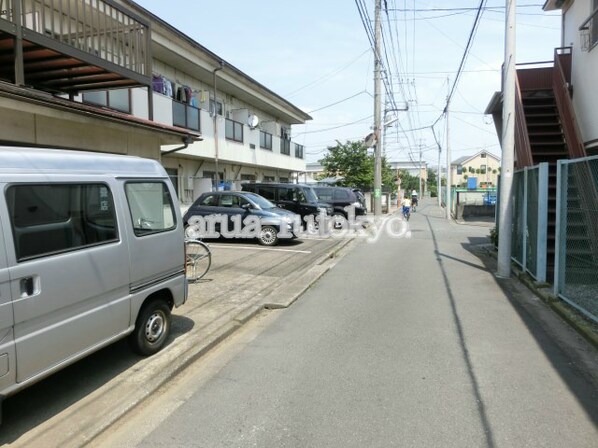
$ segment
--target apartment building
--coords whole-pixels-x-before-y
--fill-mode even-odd
[[[287,101],[200,44],[132,1],[125,0],[1,0],[0,13],[0,140],[3,144],[45,146],[136,155],[160,160],[171,176],[183,203],[190,203],[199,193],[215,187],[231,188],[243,181],[290,181],[305,170],[304,148],[291,141],[291,125],[304,123],[312,118]]]

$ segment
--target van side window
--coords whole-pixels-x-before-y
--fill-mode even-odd
[[[293,191],[293,200],[295,201],[302,202],[306,202],[306,198],[304,194],[302,189],[298,188],[295,188]]]
[[[18,261],[114,241],[118,241],[116,214],[111,191],[106,184],[36,184],[34,185],[12,185],[7,189],[6,196],[14,240],[16,257]]]
[[[276,200],[275,195],[275,188],[273,187],[260,187],[258,191],[258,194],[265,198],[269,200],[274,201]]]
[[[151,181],[143,182],[127,182],[125,185],[125,190],[133,224],[134,232],[136,236],[140,236],[170,230],[176,227],[176,222],[172,199],[169,190],[164,182]]]

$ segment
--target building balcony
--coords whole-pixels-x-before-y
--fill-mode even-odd
[[[74,94],[81,91],[145,85],[151,85],[150,27],[148,22],[110,0],[4,0],[0,13],[0,79],[51,93]]]

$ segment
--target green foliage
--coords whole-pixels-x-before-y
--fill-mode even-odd
[[[430,196],[433,197],[437,197],[438,194],[437,189],[437,188],[434,184],[434,186],[430,186],[429,190],[430,192]]]
[[[399,177],[401,180],[401,189],[408,191],[415,190],[419,191],[419,178],[416,176],[412,176],[407,170],[401,169],[403,170],[399,170]]]
[[[344,144],[338,141],[335,147],[328,147],[328,153],[320,162],[324,169],[324,177],[340,176],[345,178],[337,184],[341,186],[359,187],[363,189],[369,189],[373,187],[374,181],[374,172],[375,158],[373,154],[368,154],[368,150],[362,141],[348,141]],[[385,190],[393,190],[395,177],[393,171],[387,163],[385,158],[382,158],[382,183]]]
[[[431,187],[437,185],[437,177],[435,172],[431,170],[428,170],[428,176],[427,180],[428,190],[431,190]]]
[[[498,247],[498,229],[495,227],[494,227],[490,230],[490,234],[489,236],[492,244],[496,247]]]

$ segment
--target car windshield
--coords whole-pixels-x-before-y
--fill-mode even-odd
[[[251,193],[247,194],[243,196],[245,197],[256,205],[257,205],[262,209],[268,209],[276,207],[274,204],[265,198],[257,194]]]

